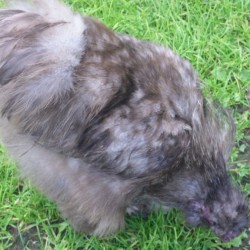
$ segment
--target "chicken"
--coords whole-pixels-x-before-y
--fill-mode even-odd
[[[248,205],[246,199],[240,190],[232,184],[226,166],[234,140],[234,124],[227,111],[205,99],[201,92],[200,81],[190,63],[176,54],[170,49],[125,35],[117,34],[95,19],[75,14],[67,7],[55,0],[31,1],[10,1],[8,8],[0,11],[0,138],[12,157],[18,162],[23,177],[31,180],[38,189],[57,204],[59,209],[77,231],[101,236],[113,233],[123,227],[126,212],[146,215],[157,207],[162,207],[165,211],[172,207],[180,209],[184,214],[188,223],[195,226],[206,224],[225,242],[239,235],[248,224]]]

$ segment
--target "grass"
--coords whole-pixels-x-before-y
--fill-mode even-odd
[[[125,33],[147,40],[162,44],[172,48],[184,57],[189,59],[198,72],[203,82],[205,94],[220,102],[231,110],[236,121],[237,127],[236,147],[233,151],[231,159],[231,173],[233,177],[241,186],[244,191],[250,196],[250,172],[249,168],[250,156],[250,120],[249,103],[246,99],[247,88],[250,83],[250,73],[249,69],[250,61],[250,0],[237,0],[233,1],[223,0],[177,0],[67,0],[73,9],[98,18],[118,32]],[[166,217],[160,212],[152,215],[147,219],[136,217],[127,217],[127,229],[111,237],[100,239],[75,233],[65,220],[61,219],[54,204],[50,202],[27,183],[20,180],[14,163],[8,158],[4,149],[0,147],[0,249],[59,249],[109,250],[136,249],[145,250],[162,249],[166,250],[211,249],[249,249],[249,238],[245,240],[246,232],[230,243],[223,244],[208,230],[201,228],[191,229],[185,225],[182,216],[176,211],[171,211]]]

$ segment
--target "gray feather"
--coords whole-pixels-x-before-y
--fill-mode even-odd
[[[234,141],[234,123],[227,111],[205,99],[201,91],[200,80],[189,62],[183,59],[168,48],[142,41],[115,33],[97,20],[75,14],[68,8],[55,1],[35,1],[11,1],[10,7],[0,11],[0,137],[14,159],[19,163],[23,176],[32,180],[35,185],[51,199],[56,202],[61,212],[77,230],[98,235],[105,235],[119,230],[124,225],[124,215],[126,211],[138,211],[142,214],[147,214],[154,206],[175,207],[182,210],[190,224],[197,225],[205,221],[217,223],[210,227],[223,239],[232,238],[242,231],[247,222],[247,204],[243,194],[232,185],[228,176],[226,164]],[[225,228],[225,218],[230,221]],[[217,208],[226,205],[228,209]]]

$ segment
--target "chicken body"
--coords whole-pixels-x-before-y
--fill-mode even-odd
[[[233,143],[234,127],[232,120],[225,110],[210,103],[203,96],[200,89],[200,82],[190,63],[167,48],[115,33],[97,20],[72,13],[70,9],[55,1],[37,1],[16,1],[8,9],[0,11],[0,138],[14,159],[19,163],[23,176],[28,178],[44,193],[57,204],[61,212],[71,223],[75,229],[90,234],[105,235],[115,232],[123,227],[125,211],[148,213],[155,204],[166,208],[173,207],[181,209],[186,216],[188,222],[195,226],[205,223],[210,226],[218,236],[227,241],[240,234],[247,224],[247,205],[244,195],[232,185],[227,173],[226,163]]]

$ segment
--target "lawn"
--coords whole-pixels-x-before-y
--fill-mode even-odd
[[[197,71],[202,80],[204,93],[212,99],[217,100],[230,109],[235,119],[237,127],[237,137],[230,164],[230,173],[250,198],[250,119],[249,102],[246,98],[248,85],[250,85],[250,0],[181,0],[67,0],[73,9],[87,15],[96,17],[118,32],[129,34],[138,38],[161,44],[171,48],[183,57],[189,59]],[[111,237],[100,239],[79,234],[74,232],[67,222],[62,219],[57,211],[56,206],[35,190],[27,181],[23,181],[18,178],[18,171],[14,164],[8,157],[3,147],[0,150],[0,250],[5,249],[52,249],[65,250],[69,249],[100,250],[120,250],[125,249],[152,250],[156,249],[173,250],[182,250],[195,249],[199,250],[214,249],[250,249],[250,240],[249,233],[245,232],[232,242],[224,244],[209,231],[203,228],[192,229],[185,225],[181,214],[176,211],[171,211],[167,216],[160,213],[151,214],[147,220],[139,217],[126,217],[127,226],[125,230]]]

